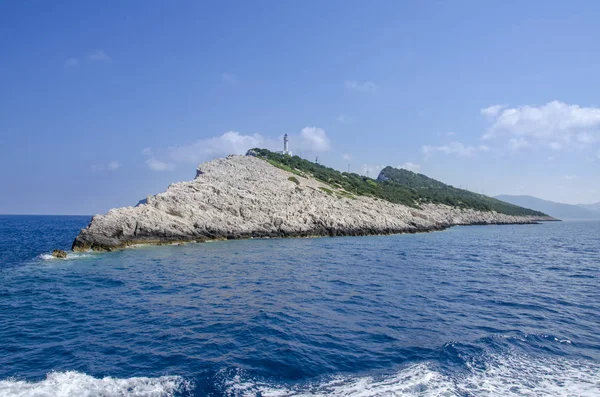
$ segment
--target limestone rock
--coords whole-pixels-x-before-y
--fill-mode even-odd
[[[57,249],[56,249],[52,251],[52,256],[56,258],[65,259],[67,258],[67,254],[65,251]]]
[[[153,244],[261,237],[292,237],[384,234],[440,230],[455,225],[529,223],[547,218],[522,217],[450,207],[445,205],[427,204],[417,209],[364,196],[343,195],[341,191],[311,178],[305,178],[280,169],[257,157],[251,156],[230,156],[199,165],[195,180],[171,184],[165,192],[147,198],[146,202],[133,207],[111,209],[106,215],[95,215],[90,223],[76,238],[72,250],[113,250],[135,244]],[[289,181],[291,176],[299,183]]]

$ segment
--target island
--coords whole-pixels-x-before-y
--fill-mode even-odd
[[[486,196],[450,186],[421,174],[390,167],[383,169],[376,180],[353,173],[341,172],[284,152],[277,153],[264,149],[252,149],[245,155],[233,155],[204,163],[198,166],[195,180],[171,184],[166,191],[142,200],[135,206],[112,209],[103,215],[96,215],[74,240],[72,247],[74,251],[110,251],[140,244],[165,244],[208,241],[212,240],[278,237],[354,236],[425,232],[435,231],[458,225],[527,224],[556,219],[542,213],[514,205]]]

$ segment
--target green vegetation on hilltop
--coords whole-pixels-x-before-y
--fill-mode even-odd
[[[327,190],[333,194],[334,189],[338,193],[340,197],[345,197],[351,199],[357,195],[370,196],[383,199],[392,202],[406,205],[414,207],[418,207],[418,197],[412,190],[397,184],[381,184],[374,180],[354,173],[342,173],[336,170],[301,158],[297,156],[291,156],[275,153],[265,149],[253,149],[251,150],[256,156],[264,159],[274,166],[301,176],[310,176],[330,186]]]
[[[380,172],[378,179],[380,181],[391,180],[404,186],[416,189],[426,188],[437,189],[444,189],[450,187],[452,187],[439,181],[422,174],[418,174],[414,172],[403,169],[398,169],[388,166]]]
[[[294,156],[284,155],[272,152],[266,149],[252,149],[251,151],[258,157],[262,158],[277,167],[303,177],[311,176],[329,185],[333,189],[328,189],[332,194],[335,189],[339,197],[352,197],[356,195],[369,196],[380,199],[417,208],[420,204],[427,203],[445,204],[462,208],[471,208],[483,211],[494,211],[510,215],[528,215],[543,216],[543,213],[503,202],[493,198],[450,186],[421,174],[417,174],[409,171],[387,167],[381,172],[377,180],[354,173],[341,172],[331,168]]]
[[[431,178],[425,175],[402,169],[398,169],[388,166],[381,171],[378,180],[381,183],[393,183],[405,186],[413,190],[429,202],[446,204],[466,208],[472,208],[483,211],[494,211],[501,213],[512,215],[525,215],[544,216],[544,213],[515,205],[487,196],[451,186]]]

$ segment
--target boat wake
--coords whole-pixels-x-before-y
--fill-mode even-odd
[[[429,363],[414,364],[391,375],[380,377],[337,377],[317,383],[310,383],[297,386],[276,385],[244,378],[243,374],[238,374],[224,384],[226,396],[296,397],[325,396],[364,397],[379,396],[461,397],[524,396],[568,396],[591,397],[600,395],[600,364],[556,359],[531,357],[522,355],[503,355],[490,358],[483,367],[468,365],[468,370],[461,374],[444,374]]]
[[[0,381],[0,396],[7,397],[167,397],[183,395],[192,389],[191,383],[178,376],[164,376],[155,378],[137,377],[122,379],[109,377],[95,378],[83,373],[72,371],[64,372],[50,372],[45,379],[38,382],[30,382],[12,379]]]
[[[532,397],[557,396],[597,397],[600,393],[600,364],[562,359],[537,357],[522,355],[500,355],[489,358],[484,365],[478,364],[468,365],[464,372],[453,374],[446,374],[431,363],[414,364],[387,376],[335,376],[316,382],[296,384],[280,384],[252,378],[239,369],[233,374],[222,373],[215,385],[218,395],[233,397],[302,397],[325,396],[364,397],[378,396],[431,397],[484,397],[501,396],[506,397],[527,396]],[[34,382],[12,379],[0,381],[0,395],[4,397],[77,397],[82,396],[99,397],[167,397],[196,395],[193,383],[179,376],[116,378],[111,377],[97,378],[76,371],[50,372],[44,380]]]

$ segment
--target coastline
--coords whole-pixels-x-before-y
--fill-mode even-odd
[[[294,174],[276,167],[264,160],[250,156],[230,156],[201,164],[194,180],[172,184],[165,192],[147,198],[145,202],[133,207],[116,208],[103,215],[96,215],[74,240],[72,247],[73,251],[110,251],[138,244],[151,244],[156,245],[256,238],[278,238],[386,235],[437,231],[460,225],[528,224],[556,219],[549,217],[532,215],[520,216],[453,207],[443,204],[422,203],[418,209],[368,196],[357,196],[311,177],[292,178]]]
[[[111,247],[104,249],[98,246],[91,247],[73,246],[73,252],[87,252],[91,251],[100,252],[108,252],[147,246],[177,246],[189,244],[199,244],[239,240],[268,239],[309,239],[343,237],[394,236],[392,235],[421,234],[432,233],[445,231],[454,227],[463,226],[499,226],[522,225],[538,225],[547,222],[562,222],[558,219],[537,219],[539,220],[505,223],[483,223],[455,224],[442,227],[434,227],[427,229],[396,231],[384,232],[362,233],[361,232],[353,233],[334,232],[333,234],[295,234],[277,235],[229,236],[198,239],[199,238],[190,239],[168,240],[170,239],[156,240],[124,241],[122,245]]]

